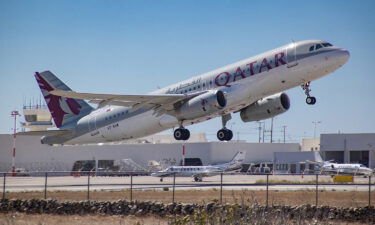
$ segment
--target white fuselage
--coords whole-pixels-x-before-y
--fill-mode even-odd
[[[228,104],[219,112],[190,120],[183,120],[183,125],[185,126],[205,121],[218,116],[238,111],[260,99],[279,92],[298,86],[303,83],[311,81],[333,72],[344,64],[349,56],[348,51],[334,46],[317,50],[309,53],[309,46],[322,41],[303,41],[281,47],[218,69],[192,78],[156,91],[151,94],[190,94],[196,92],[208,90],[223,90]],[[138,110],[133,108],[116,106],[97,109],[79,120],[75,129],[76,136],[65,143],[68,144],[95,143],[131,139],[147,136],[180,125],[178,115],[174,116],[167,114],[160,115],[152,110]]]
[[[374,171],[371,169],[361,164],[346,164],[330,163],[326,163],[322,165],[321,171],[322,173],[339,174],[350,174],[357,175],[355,174],[362,175],[369,175],[373,174]]]

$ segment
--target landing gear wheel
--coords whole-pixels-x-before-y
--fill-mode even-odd
[[[231,130],[227,130],[228,132],[228,137],[227,141],[230,141],[233,137],[233,132]]]
[[[182,140],[183,134],[183,129],[179,129],[181,128],[177,129],[174,131],[174,138],[177,140]]]
[[[316,98],[314,97],[310,97],[310,96],[306,98],[306,103],[310,105],[314,105],[316,102]]]
[[[182,140],[188,140],[190,137],[190,131],[187,129],[183,129],[183,134],[184,132]]]
[[[174,133],[174,138],[177,140],[188,140],[190,137],[190,133],[188,129],[183,128],[179,128],[175,130]]]
[[[222,129],[218,131],[217,134],[217,138],[221,141],[230,141],[233,137],[233,132],[230,130],[226,129]]]
[[[310,105],[314,105],[316,102],[316,98],[311,96],[310,95],[311,90],[310,87],[310,82],[307,82],[301,85],[301,86],[304,91],[306,96],[307,96],[306,101],[307,104]]]

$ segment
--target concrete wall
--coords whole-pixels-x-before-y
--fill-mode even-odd
[[[320,149],[323,151],[338,151],[349,150],[354,151],[359,150],[357,151],[370,150],[375,150],[375,133],[359,133],[357,134],[322,134],[321,137]]]

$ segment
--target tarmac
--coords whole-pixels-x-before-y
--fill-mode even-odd
[[[173,177],[165,177],[162,183],[158,177],[144,176],[133,176],[131,185],[131,177],[127,176],[117,177],[93,176],[56,176],[47,178],[43,177],[6,177],[5,184],[5,191],[14,192],[37,191],[44,191],[47,186],[47,191],[86,191],[89,183],[91,190],[120,190],[132,188],[134,190],[163,190],[164,187],[173,188]],[[175,190],[205,190],[222,187],[225,190],[266,190],[266,175],[244,175],[223,175],[223,182],[221,186],[221,176],[217,175],[209,177],[204,177],[202,182],[195,182],[192,177],[175,177]],[[269,181],[268,190],[286,191],[309,190],[316,190],[316,175],[269,175]],[[369,179],[362,177],[354,177],[354,183],[340,184],[333,183],[331,176],[320,175],[318,179],[319,184],[317,189],[328,191],[369,191]],[[0,191],[4,191],[4,179],[0,177]],[[371,185],[374,186],[374,180]]]

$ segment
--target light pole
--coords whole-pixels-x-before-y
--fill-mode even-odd
[[[15,173],[15,163],[16,147],[16,134],[17,126],[16,122],[17,116],[21,116],[20,115],[18,111],[12,111],[11,114],[12,117],[14,117],[14,121],[13,136],[13,145],[12,162],[12,176],[13,176],[17,175]]]
[[[314,121],[312,122],[314,125],[314,140],[316,137],[316,128],[317,124],[320,124],[322,122],[320,121]]]
[[[288,126],[285,125],[281,127],[283,127],[283,143],[285,143],[286,139],[285,137],[286,133],[286,127]]]
[[[261,140],[261,136],[262,124],[263,123],[265,122],[259,122],[258,120],[257,124],[258,122],[259,127],[257,128],[259,133],[258,141],[260,144]]]

